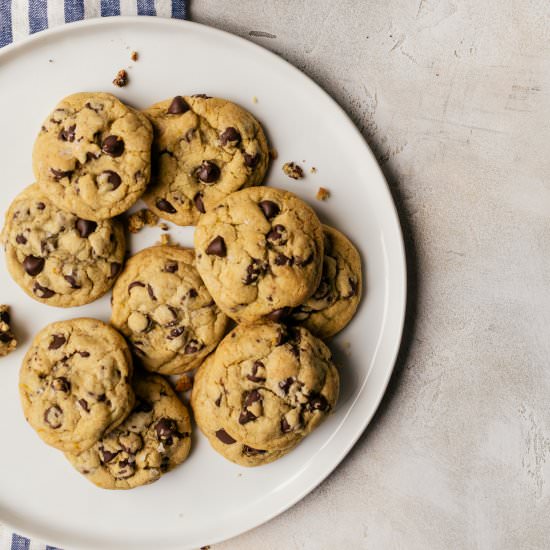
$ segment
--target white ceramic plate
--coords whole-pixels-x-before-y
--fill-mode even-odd
[[[109,297],[84,307],[65,310],[42,305],[27,297],[10,278],[2,260],[0,268],[0,303],[9,303],[21,345],[17,352],[0,361],[0,520],[20,532],[66,548],[192,549],[235,536],[274,517],[304,497],[337,466],[369,423],[386,389],[400,342],[405,306],[406,279],[403,243],[395,208],[383,176],[363,138],[337,104],[313,82],[277,56],[240,38],[197,24],[153,18],[119,18],[90,20],[45,32],[0,52],[0,142],[1,178],[0,209],[4,213],[13,197],[32,181],[31,149],[42,120],[62,96],[79,91],[109,91],[138,108],[178,94],[206,93],[234,100],[253,112],[264,125],[279,156],[269,173],[269,184],[293,191],[313,205],[323,220],[348,234],[363,254],[367,288],[357,316],[332,344],[342,375],[342,392],[336,413],[289,455],[274,464],[255,469],[239,468],[216,454],[198,432],[188,461],[152,485],[129,491],[107,491],[96,488],[71,467],[61,453],[43,444],[26,423],[20,408],[17,387],[19,365],[33,334],[50,321],[85,315],[109,320]],[[284,176],[280,166],[291,159],[305,166],[307,177],[297,182]],[[160,229],[143,230],[131,243],[134,251],[157,241]],[[121,90],[110,84],[119,68],[129,67],[130,85]],[[180,244],[192,245],[192,228],[173,228],[169,233]],[[314,197],[320,185],[331,190],[330,200],[318,203]],[[130,62],[130,51],[139,51],[139,62]],[[317,174],[308,173],[311,166],[317,167]]]

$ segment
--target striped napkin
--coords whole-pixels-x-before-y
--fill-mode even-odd
[[[29,35],[49,28],[67,23],[89,18],[125,15],[143,15],[182,19],[187,19],[187,0],[0,0],[0,48],[9,44],[23,39]],[[0,524],[0,550],[59,550],[38,541],[32,541],[25,537],[11,532]]]

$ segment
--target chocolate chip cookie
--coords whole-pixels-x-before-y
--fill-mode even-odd
[[[120,424],[130,412],[134,404],[134,395],[130,383],[132,365],[130,352],[122,336],[111,327],[98,320],[89,317],[51,323],[36,335],[23,361],[20,372],[19,388],[24,415],[29,423],[46,443],[66,452],[78,454],[93,446],[104,433]]]
[[[195,244],[197,256],[197,268],[206,285],[219,307],[229,316],[239,322],[251,322],[263,318],[278,322],[290,315],[292,308],[298,306],[310,297],[319,285],[322,271],[323,251],[323,234],[322,227],[314,211],[305,203],[290,192],[267,187],[253,187],[231,194],[201,218],[195,233]]]
[[[45,121],[34,145],[33,166],[36,179],[44,191],[63,208],[85,219],[97,221],[118,215],[134,204],[144,192],[150,178],[150,160],[152,136],[152,128],[148,119],[142,114],[128,107],[110,93],[76,93],[63,99]]]
[[[268,145],[262,127],[252,115],[237,105],[227,100],[198,95],[194,96],[180,96],[155,104],[144,112],[152,122],[155,132],[155,141],[153,147],[153,170],[152,183],[144,197],[146,203],[158,215],[180,225],[195,225],[201,216],[229,194],[244,187],[261,184],[269,163]]]
[[[147,369],[164,374],[175,374],[194,368],[208,355],[223,337],[228,319],[214,302],[195,268],[195,254],[193,250],[170,246],[157,246],[143,250],[129,259],[113,290],[113,309],[111,323],[129,339],[136,354]]]
[[[323,272],[320,284],[314,294],[304,303],[293,311],[292,318],[320,338],[327,338],[333,336],[345,327],[352,319],[357,309],[362,294],[362,278],[361,259],[358,251],[345,235],[333,228],[323,225],[325,239]]]
[[[65,455],[76,469],[97,486],[107,489],[129,489],[156,481],[165,473],[184,461],[188,456],[191,445],[191,425],[188,411],[167,382],[160,375],[136,373],[133,383],[136,399],[136,404],[129,416],[121,425],[106,434],[89,449],[77,456],[70,454]]]
[[[89,303],[103,295],[113,284],[121,268],[125,251],[125,239],[122,224],[115,220],[93,221],[81,218],[67,211],[59,209],[54,199],[45,195],[35,183],[23,191],[12,203],[7,213],[2,238],[5,247],[8,270],[14,279],[29,296],[46,304],[61,307],[72,307]]]
[[[302,327],[293,328],[273,323],[259,323],[251,325],[240,325],[226,336],[204,369],[208,372],[206,383],[194,385],[192,405],[199,425],[211,439],[212,426],[207,423],[214,421],[217,425],[215,434],[221,442],[230,445],[233,440],[257,451],[285,451],[296,445],[316,427],[335,407],[339,389],[339,375],[331,359],[331,353],[325,344]]]
[[[10,324],[10,320],[9,307],[6,305],[0,305],[0,357],[7,355],[16,349],[17,345],[17,341],[15,336],[12,331]]]
[[[198,370],[195,376],[192,397],[192,403],[195,419],[201,430],[207,438],[210,444],[216,451],[227,459],[241,466],[253,467],[270,463],[287,454],[293,447],[288,449],[271,451],[253,448],[238,441],[229,435],[221,426],[221,422],[218,418],[220,407],[216,404],[216,400],[206,398],[208,385],[212,384],[209,375],[212,370],[208,365],[213,361],[214,353],[206,359]]]

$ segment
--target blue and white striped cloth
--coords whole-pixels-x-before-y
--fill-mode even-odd
[[[89,18],[125,15],[143,15],[182,19],[187,19],[187,0],[18,0],[0,0],[0,48],[8,44],[21,40],[29,35],[49,28],[67,23]]]
[[[23,39],[29,35],[56,26],[88,18],[124,15],[144,15],[183,19],[187,19],[187,0],[181,0],[0,0],[0,48],[9,44]],[[0,524],[0,550],[59,550],[38,541],[32,541],[25,537],[11,532]]]

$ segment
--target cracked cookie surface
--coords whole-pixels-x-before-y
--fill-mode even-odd
[[[68,96],[59,103],[45,121],[35,143],[33,153],[33,167],[36,179],[45,193],[56,200],[61,207],[84,218],[97,221],[118,215],[134,204],[144,192],[150,178],[150,168],[152,129],[150,122],[144,115],[128,107],[111,94],[82,92]]]
[[[117,220],[105,220],[97,222],[80,218],[73,214],[59,209],[54,202],[34,183],[14,199],[6,215],[6,222],[2,233],[8,269],[14,279],[29,296],[46,304],[61,307],[72,307],[89,303],[103,295],[113,284],[121,268],[125,252],[125,239],[123,227]]]
[[[131,355],[123,337],[108,325],[98,320],[89,318],[80,318],[67,321],[54,322],[43,329],[36,335],[23,361],[20,372],[19,389],[24,415],[29,423],[46,443],[63,451],[77,454],[91,447],[106,432],[122,422],[134,405],[134,394],[130,385],[132,370]]]
[[[195,243],[197,258],[197,268],[212,296],[223,311],[238,322],[252,322],[262,318],[280,322],[291,313],[291,308],[298,306],[310,297],[318,286],[321,277],[323,254],[323,236],[322,227],[314,211],[305,203],[292,193],[269,187],[253,187],[232,194],[203,216],[195,232]]]
[[[151,120],[155,133],[153,148],[153,172],[151,184],[144,196],[145,201],[156,214],[179,225],[196,225],[201,216],[229,194],[242,188],[261,184],[269,163],[268,145],[262,127],[252,115],[238,105],[223,99],[199,95],[195,96],[180,96],[155,104],[144,112]]]
[[[339,389],[339,375],[331,359],[331,353],[325,344],[302,327],[290,328],[273,323],[259,323],[251,325],[240,325],[225,337],[206,366],[208,380],[202,385],[194,386],[192,403],[200,426],[203,416],[214,418],[219,426],[215,433],[222,442],[234,440],[256,450],[275,451],[288,450],[297,444],[315,428],[335,407]],[[218,409],[217,413],[204,415],[205,407]]]
[[[166,374],[175,374],[194,368],[211,352],[224,335],[227,319],[215,303],[195,268],[195,254],[193,250],[170,246],[157,246],[143,250],[129,259],[113,290],[113,308],[111,321],[130,341],[137,356],[148,370]]]
[[[362,290],[362,278],[361,259],[358,251],[348,238],[339,231],[331,227],[323,225],[325,239],[323,269],[321,281],[315,293],[303,304],[293,310],[292,319],[308,329],[315,335],[321,338],[327,338],[333,336],[345,327],[352,319],[356,311],[361,298]]]
[[[97,486],[108,489],[129,489],[156,481],[164,474],[183,462],[188,456],[191,445],[191,424],[187,408],[179,399],[167,381],[158,375],[141,373],[136,373],[132,384],[136,397],[136,404],[127,419],[115,429],[107,433],[89,449],[77,456],[66,453],[67,458],[78,471]]]

